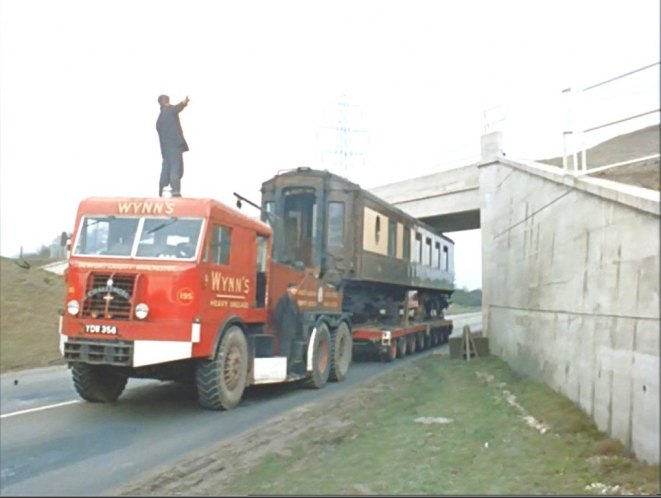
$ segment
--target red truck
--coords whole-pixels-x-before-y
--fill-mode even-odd
[[[304,379],[312,387],[322,388],[328,379],[339,382],[346,377],[352,357],[351,317],[341,311],[341,296],[336,288],[317,277],[311,270],[294,268],[271,261],[271,227],[211,199],[88,198],[79,204],[68,267],[66,274],[66,305],[60,320],[60,349],[72,371],[74,386],[81,397],[92,402],[111,402],[117,399],[131,376],[194,383],[200,405],[208,409],[230,409],[238,404],[247,385]]]

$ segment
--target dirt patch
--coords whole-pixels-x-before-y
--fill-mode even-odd
[[[258,428],[238,435],[209,450],[194,453],[174,465],[157,469],[143,476],[133,483],[120,489],[118,495],[141,496],[184,496],[199,495],[218,496],[224,485],[241,475],[246,475],[267,456],[287,458],[292,456],[292,445],[302,438],[309,444],[320,447],[339,444],[344,440],[357,437],[352,428],[355,422],[339,414],[364,409],[364,397],[389,388],[379,384],[369,383],[351,389],[350,394],[339,395],[299,407]],[[354,491],[361,494],[371,494],[368,485],[357,483]]]

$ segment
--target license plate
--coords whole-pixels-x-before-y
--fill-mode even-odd
[[[86,324],[85,327],[85,332],[88,333],[104,334],[115,335],[118,333],[117,327],[114,325],[87,324]]]

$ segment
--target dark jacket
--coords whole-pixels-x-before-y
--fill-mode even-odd
[[[188,151],[189,149],[183,133],[179,118],[179,113],[183,110],[186,105],[182,102],[175,105],[170,105],[162,106],[156,123],[156,127],[159,137],[161,151],[167,149],[171,150],[174,149],[184,151]]]

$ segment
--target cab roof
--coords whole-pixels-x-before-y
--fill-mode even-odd
[[[212,218],[230,226],[240,226],[254,230],[262,234],[271,235],[271,230],[270,226],[259,220],[250,217],[214,199],[185,197],[165,198],[115,197],[89,197],[81,201],[78,208],[78,218],[84,215],[146,216],[169,217],[197,217]]]

